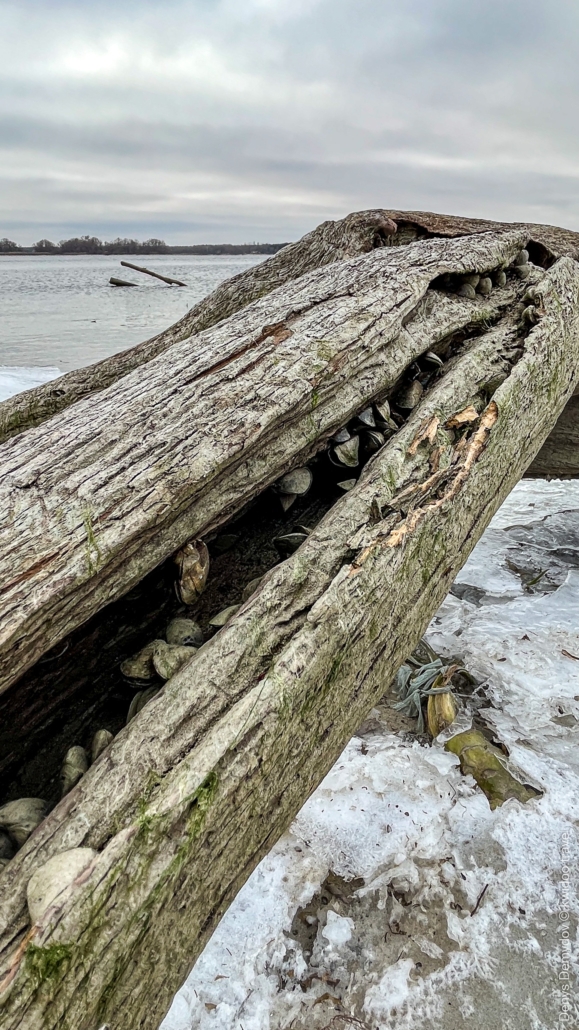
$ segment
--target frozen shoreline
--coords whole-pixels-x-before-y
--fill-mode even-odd
[[[579,814],[579,663],[562,652],[579,655],[579,482],[521,482],[502,507],[459,576],[451,593],[429,626],[428,640],[442,655],[461,657],[481,685],[481,713],[508,750],[515,774],[544,791],[543,796],[523,806],[513,800],[491,813],[486,798],[439,742],[424,747],[410,733],[392,729],[392,714],[387,705],[376,708],[281,840],[257,868],[224,917],[163,1022],[162,1030],[266,1030],[359,1027],[404,1030],[428,1025],[429,1030],[553,1030],[568,996],[561,987],[578,972],[575,944],[568,970],[564,967],[565,931],[558,917],[563,859],[576,870],[579,854],[574,830]],[[579,907],[574,889],[569,900],[570,940],[575,940]],[[530,586],[537,563],[547,570]],[[347,1022],[348,1013],[363,1023]]]

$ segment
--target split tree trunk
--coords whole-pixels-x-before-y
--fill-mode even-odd
[[[57,417],[0,445],[0,568],[2,572],[2,625],[0,631],[0,694],[47,651],[105,605],[123,594],[192,536],[202,536],[223,523],[294,464],[318,452],[330,435],[371,398],[389,390],[417,356],[451,336],[495,320],[517,299],[516,278],[486,299],[474,300],[429,288],[442,274],[486,271],[511,262],[527,237],[521,231],[425,242],[406,248],[377,250],[363,257],[318,270],[271,293],[214,328],[177,344],[96,395],[77,402]]]
[[[291,558],[275,567],[228,625],[212,639],[117,738],[71,793],[56,807],[8,866],[0,882],[0,1008],[3,1030],[74,1027],[78,1030],[154,1028],[229,902],[320,780],[416,642],[490,519],[551,431],[579,379],[579,268],[565,257],[545,272],[536,267],[524,285],[513,276],[489,298],[472,300],[441,289],[440,275],[485,272],[510,264],[529,234],[500,231],[453,240],[430,240],[400,250],[382,250],[309,274],[198,337],[143,365],[97,396],[3,445],[3,506],[15,521],[0,545],[12,577],[5,592],[4,679],[6,688],[41,652],[191,537],[220,524],[284,471],[317,451],[337,427],[373,398],[393,392],[410,363],[432,347],[448,358],[443,373],[404,426],[367,465],[356,487],[339,501]],[[27,917],[25,890],[32,872],[55,853],[82,845],[97,849],[95,860],[32,928]],[[472,406],[477,411],[459,432],[452,417]],[[526,313],[521,317],[521,298],[532,285]]]

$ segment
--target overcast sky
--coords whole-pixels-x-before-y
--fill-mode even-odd
[[[544,221],[579,229],[579,135],[577,128],[579,61],[579,2],[573,0],[17,0],[0,4],[0,233],[27,245],[44,236],[57,240],[75,234],[159,236],[172,243],[294,240],[324,219],[376,206],[435,210],[508,219]]]

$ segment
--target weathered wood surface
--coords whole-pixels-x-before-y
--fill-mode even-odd
[[[521,230],[531,241],[532,259],[541,261],[567,255],[579,260],[579,233],[557,227],[532,223],[508,223],[423,212],[376,209],[352,214],[337,222],[326,222],[294,244],[290,244],[262,263],[226,281],[170,328],[143,343],[111,356],[91,366],[72,371],[51,382],[24,392],[0,404],[0,441],[40,423],[83,397],[104,389],[120,378],[163,352],[175,343],[205,329],[238,311],[252,301],[318,267],[361,254],[381,246],[402,246],[421,238],[462,236],[491,231]],[[575,460],[566,440],[568,430],[574,438],[579,432],[574,409],[569,408],[565,421],[536,467],[530,470],[531,475],[552,475],[579,476],[579,456]],[[548,453],[551,465],[544,463]]]
[[[450,364],[403,429],[369,462],[358,485],[331,510],[295,555],[272,570],[237,616],[192,660],[118,737],[80,783],[48,817],[10,864],[0,882],[0,959],[4,978],[0,997],[3,1030],[96,1030],[106,1020],[114,1030],[156,1027],[176,988],[242,883],[331,765],[371,704],[376,701],[421,634],[485,526],[548,435],[579,378],[579,268],[568,258],[559,262],[543,277],[536,273],[542,299],[539,325],[523,332],[512,302],[495,328],[485,329]],[[35,927],[28,927],[24,890],[32,871],[53,854],[86,844],[99,852],[87,872],[64,893]],[[396,268],[395,278],[382,276],[381,303],[408,321],[390,339],[387,354],[413,351],[411,310],[425,331],[430,317],[423,306],[417,313],[408,264],[399,258],[391,266],[379,254],[353,262],[367,284],[369,267]],[[463,437],[447,427],[450,417],[473,403],[481,414]],[[495,248],[519,246],[517,236],[484,241],[485,259],[496,260]],[[441,243],[426,243],[424,264],[439,267]],[[372,327],[355,307],[364,341],[370,348]],[[428,325],[428,336],[435,335],[441,319]],[[329,326],[328,345],[339,330]]]
[[[54,418],[0,445],[0,692],[49,649],[106,604],[121,595],[192,536],[203,535],[226,520],[295,463],[304,461],[366,401],[391,387],[415,358],[450,335],[496,318],[526,286],[511,282],[488,297],[474,300],[429,288],[441,273],[483,272],[511,261],[527,238],[521,231],[447,240],[432,240],[402,248],[386,248],[315,271],[259,300],[214,328],[172,346],[169,353],[151,360],[95,396],[84,398]]]
[[[88,367],[72,371],[42,387],[26,391],[0,404],[0,441],[38,424],[84,397],[104,389],[121,377],[165,351],[174,344],[223,320],[274,289],[318,267],[367,252],[397,228],[379,210],[351,214],[341,221],[324,223],[296,243],[287,246],[267,260],[226,281],[171,327],[147,341],[105,359]]]

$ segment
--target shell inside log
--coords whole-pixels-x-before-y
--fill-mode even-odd
[[[363,434],[363,442],[364,450],[368,453],[376,453],[385,443],[385,438],[382,433],[377,430],[369,430]]]
[[[101,729],[96,732],[93,738],[91,749],[91,761],[94,763],[103,751],[107,748],[114,738],[113,733],[105,729]]]
[[[348,467],[356,467],[359,463],[359,438],[354,436],[343,443],[339,444],[333,448],[333,454],[330,450],[330,458],[334,464],[344,465]]]
[[[289,510],[296,500],[298,495],[296,494],[290,494],[280,493],[279,498],[282,509],[285,512]]]
[[[463,297],[474,300],[477,297],[475,288],[470,284],[465,282],[461,285],[457,291],[457,295]]]
[[[273,541],[274,545],[282,557],[287,557],[296,551],[307,538],[307,532],[293,532],[277,538]]]
[[[404,410],[412,410],[421,400],[423,393],[423,386],[416,380],[401,389],[396,399],[397,405]]]
[[[71,747],[67,752],[62,766],[60,775],[62,792],[63,797],[71,790],[87,771],[89,766],[87,753],[83,747],[77,745]]]
[[[261,582],[264,576],[259,576],[251,580],[245,587],[242,594],[242,603],[244,603],[255,591]]]
[[[218,613],[209,621],[209,625],[215,628],[221,628],[234,616],[241,606],[240,604],[235,604],[224,609]]]
[[[45,801],[37,798],[23,798],[8,803],[0,808],[0,828],[4,828],[17,847],[21,847],[36,827],[43,819],[47,810],[47,805]]]
[[[374,428],[376,424],[375,421],[373,411],[371,405],[361,412],[356,416],[357,422],[364,428]]]
[[[178,574],[176,586],[178,595],[183,603],[187,605],[194,604],[205,588],[208,576],[210,562],[208,548],[202,540],[191,540],[175,554],[174,560],[178,568]]]
[[[313,481],[313,476],[311,470],[306,467],[301,467],[291,471],[283,476],[276,484],[280,493],[299,496],[305,495],[309,490]]]
[[[127,715],[126,724],[128,725],[130,722],[159,691],[160,687],[150,687],[145,690],[139,692],[135,694],[131,702]]]
[[[192,619],[181,617],[175,617],[169,622],[166,632],[166,640],[168,644],[172,644],[184,646],[201,647],[204,641],[203,631],[196,621]]]
[[[153,654],[157,645],[163,641],[157,640],[152,641],[143,648],[138,653],[122,662],[120,666],[121,673],[127,678],[146,682],[155,678],[155,670],[153,664]]]
[[[153,663],[156,673],[165,681],[170,679],[184,666],[197,651],[197,647],[160,642],[157,646],[153,655]]]
[[[531,264],[521,264],[515,266],[514,270],[519,278],[523,280],[529,276],[531,269]]]

